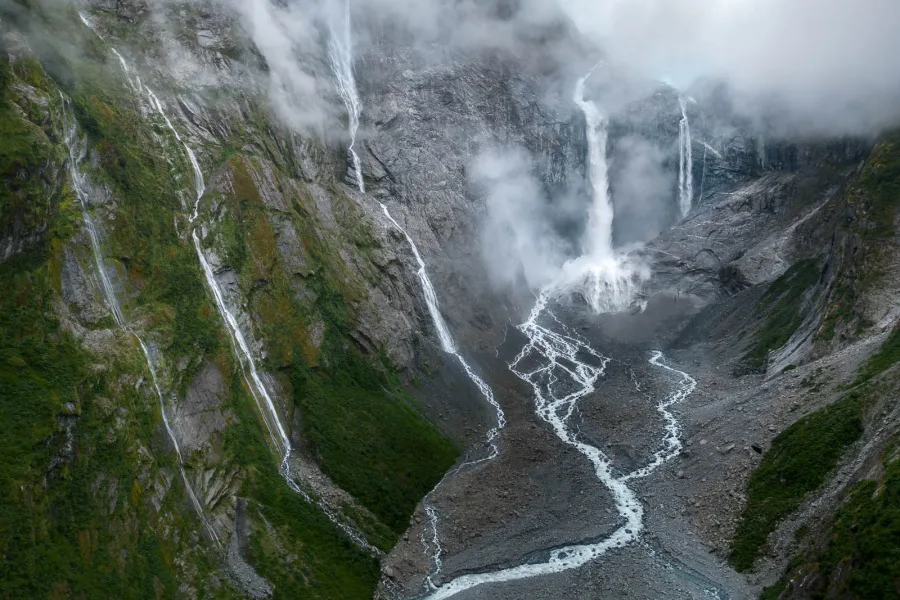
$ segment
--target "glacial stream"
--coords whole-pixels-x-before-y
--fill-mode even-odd
[[[590,212],[585,255],[567,265],[560,280],[550,285],[541,292],[526,321],[517,327],[528,341],[509,366],[510,370],[532,388],[536,413],[563,443],[576,449],[589,461],[599,482],[611,493],[620,522],[614,531],[599,542],[552,549],[546,561],[525,563],[510,568],[462,575],[436,588],[425,597],[429,600],[442,600],[481,585],[514,581],[576,569],[602,556],[611,549],[623,547],[637,540],[644,526],[644,508],[627,483],[647,476],[677,455],[681,449],[680,426],[670,408],[690,395],[696,387],[696,381],[685,373],[664,364],[662,352],[653,352],[649,360],[651,365],[682,376],[676,390],[656,405],[666,424],[660,447],[646,465],[632,473],[619,473],[601,449],[578,438],[576,411],[579,401],[596,391],[611,359],[595,350],[583,339],[571,333],[548,309],[556,297],[578,286],[598,313],[625,309],[634,298],[636,265],[614,255],[612,244],[613,207],[609,195],[606,158],[606,123],[597,105],[585,97],[585,83],[591,73],[578,81],[573,99],[585,115],[589,149],[590,179],[593,190],[593,206]],[[553,327],[566,330],[562,334]]]

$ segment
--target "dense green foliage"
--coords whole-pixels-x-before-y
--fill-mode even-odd
[[[757,314],[764,314],[764,319],[755,337],[755,344],[745,356],[745,360],[752,366],[759,368],[765,365],[769,351],[778,349],[786,343],[802,323],[803,319],[801,312],[803,297],[807,290],[817,283],[820,273],[820,262],[816,259],[807,259],[797,263],[770,285],[760,302]]]
[[[304,450],[315,457],[326,473],[374,514],[390,529],[371,523],[363,528],[387,549],[405,529],[418,501],[436,484],[458,455],[453,445],[415,409],[411,398],[392,377],[388,361],[363,354],[351,338],[354,317],[351,306],[356,290],[343,270],[338,253],[302,213],[294,212],[291,226],[298,227],[307,266],[301,278],[307,297],[298,298],[276,244],[274,218],[284,218],[284,213],[272,216],[255,185],[253,162],[234,158],[228,164],[233,180],[231,196],[225,198],[231,218],[223,219],[219,239],[223,252],[251,290],[269,351],[269,367],[285,372],[295,406],[300,409]],[[309,332],[318,325],[323,328],[322,339],[316,344]],[[342,201],[336,193],[334,202]]]
[[[295,396],[304,414],[304,438],[310,451],[319,457],[323,466],[336,483],[351,493],[399,535],[407,528],[409,517],[418,502],[435,484],[454,461],[457,453],[454,447],[412,407],[407,396],[398,391],[389,393],[387,380],[376,375],[351,351],[341,361],[332,361],[327,371],[313,372],[297,367],[292,378]]]
[[[10,86],[0,90],[0,127],[4,131],[3,159],[24,187],[4,181],[1,194],[15,202],[3,206],[4,219],[12,212],[33,239],[30,250],[0,263],[0,336],[0,468],[0,598],[103,597],[143,598],[175,595],[177,587],[173,556],[190,556],[195,550],[181,535],[164,537],[158,534],[156,510],[150,501],[162,467],[174,462],[169,447],[158,446],[159,413],[148,386],[134,387],[134,381],[146,375],[131,338],[110,341],[123,347],[103,358],[103,369],[60,324],[54,305],[58,291],[61,248],[78,231],[81,220],[61,160],[65,153],[60,145],[55,86],[44,76],[38,64],[28,58],[9,67],[3,81],[29,86],[50,103],[33,105],[30,95],[13,96]],[[156,499],[183,532],[197,525],[181,521],[181,480],[167,484],[172,492]],[[210,570],[204,554],[192,555],[192,561],[202,573]],[[13,125],[28,135],[7,137]],[[146,450],[155,453],[159,460],[148,460]]]
[[[278,471],[278,464],[270,448],[254,402],[244,391],[241,377],[235,373],[232,385],[234,401],[232,405],[243,425],[229,428],[226,434],[225,447],[247,474],[239,495],[254,501],[247,513],[258,512],[279,535],[275,543],[270,532],[256,530],[251,537],[250,558],[256,569],[270,581],[275,591],[275,598],[292,599],[296,598],[325,599],[341,598],[362,600],[370,598],[378,577],[378,566],[375,560],[362,552],[341,532],[328,519],[318,507],[307,502],[289,487]]]
[[[139,480],[147,482],[156,477],[156,466],[139,475],[140,454],[131,441],[136,434],[150,440],[158,417],[137,391],[114,384],[110,376],[133,368],[126,355],[102,374],[88,369],[89,356],[61,329],[52,311],[53,292],[47,247],[0,264],[0,287],[15,293],[0,295],[0,413],[0,529],[0,598],[32,598],[60,596],[143,598],[174,594],[176,585],[171,560],[175,545],[160,539],[151,528],[136,525],[147,497]],[[72,449],[68,451],[63,419],[76,421]],[[117,397],[119,413],[102,398]],[[110,503],[115,507],[111,518],[107,516]],[[118,482],[108,491],[109,482]]]
[[[854,487],[847,501],[837,514],[827,550],[818,562],[819,570],[829,577],[844,565],[849,565],[852,569],[849,574],[840,584],[840,592],[850,592],[854,597],[874,600],[900,597],[900,460],[895,456],[885,459],[885,470],[879,481],[864,481]]]
[[[804,417],[789,427],[775,438],[770,449],[764,454],[761,464],[750,477],[747,490],[747,501],[733,541],[729,561],[739,572],[751,569],[770,533],[775,530],[780,521],[795,511],[809,494],[821,486],[849,446],[859,438],[862,432],[862,408],[859,394],[854,392],[846,395],[834,403]]]
[[[889,368],[900,361],[900,327],[893,330],[877,352],[866,360],[859,368],[856,379],[854,383],[858,384],[866,382]]]

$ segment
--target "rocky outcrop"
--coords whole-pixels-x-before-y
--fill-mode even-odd
[[[502,328],[515,308],[504,301],[512,290],[530,298],[528,289],[514,290],[493,288],[484,265],[483,252],[491,252],[491,240],[481,241],[481,223],[485,215],[484,197],[474,186],[470,174],[477,161],[523,148],[528,153],[530,170],[543,188],[544,201],[550,205],[574,197],[586,198],[586,143],[581,115],[569,99],[574,82],[552,80],[539,71],[529,71],[517,57],[500,52],[486,54],[462,51],[441,58],[422,56],[422,45],[407,45],[390,38],[360,57],[359,83],[364,107],[361,132],[363,171],[369,195],[388,205],[393,215],[414,239],[425,259],[445,313],[456,336],[482,350],[502,340]],[[552,226],[564,232],[584,226],[567,220],[567,210],[547,210],[559,220]],[[564,29],[562,38],[572,33]]]
[[[183,452],[189,454],[194,451],[218,445],[218,437],[226,428],[228,424],[234,417],[224,406],[227,399],[227,388],[220,370],[213,362],[205,361],[188,386],[183,400],[177,403],[172,419],[172,424]]]

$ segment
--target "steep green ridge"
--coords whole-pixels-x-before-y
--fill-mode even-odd
[[[729,562],[739,571],[751,570],[768,537],[783,519],[795,511],[810,494],[822,486],[848,447],[862,435],[862,400],[859,392],[851,392],[832,404],[799,420],[776,437],[759,466],[750,477],[747,488],[747,501],[732,544]]]
[[[797,263],[772,283],[760,301],[754,314],[765,315],[757,333],[754,346],[748,351],[744,358],[751,367],[760,368],[765,365],[769,351],[778,349],[786,343],[803,322],[801,311],[803,298],[808,289],[817,283],[821,270],[821,262],[817,259],[807,259]]]
[[[900,594],[900,467],[895,444],[893,452],[884,453],[884,472],[878,480],[860,482],[851,491],[847,502],[837,514],[826,552],[817,562],[820,573],[827,578],[848,565],[852,571],[836,588],[841,592],[849,592],[860,598],[890,598]]]
[[[6,87],[0,91],[0,119],[6,132],[16,128],[29,134],[3,144],[4,159],[16,174],[13,180],[4,179],[0,194],[7,200],[0,209],[3,224],[19,221],[33,238],[31,249],[0,264],[0,353],[0,536],[0,598],[103,597],[144,598],[175,594],[177,570],[172,563],[176,554],[190,560],[200,574],[210,572],[207,556],[193,549],[194,516],[183,508],[181,481],[164,473],[174,464],[158,433],[159,415],[148,385],[135,385],[145,374],[133,341],[118,335],[109,339],[109,353],[99,357],[85,350],[56,316],[59,287],[60,253],[80,230],[80,217],[61,161],[65,151],[59,147],[59,123],[53,116],[56,89],[31,59],[0,65]]]
[[[896,228],[895,221],[900,203],[900,130],[884,134],[874,146],[859,175],[846,183],[841,193],[845,204],[841,210],[846,217],[839,230],[846,242],[836,249],[842,259],[843,265],[828,305],[825,318],[816,336],[821,340],[831,341],[838,332],[857,335],[872,325],[864,316],[863,301],[869,291],[875,288],[883,276],[887,267],[885,260],[889,252],[896,248]]]
[[[900,593],[900,457],[897,452],[900,445],[896,439],[883,454],[881,474],[875,479],[861,481],[853,486],[823,537],[825,543],[806,554],[796,557],[782,578],[763,592],[761,598],[775,600],[790,589],[792,580],[808,582],[803,594],[809,597],[851,597],[877,600],[897,597]]]
[[[51,256],[46,248],[0,264],[0,285],[18,292],[4,297],[0,309],[0,409],[5,417],[0,422],[0,543],[0,598],[67,597],[71,596],[141,598],[176,595],[175,555],[186,557],[206,574],[211,567],[204,553],[193,551],[193,539],[197,524],[185,502],[180,480],[164,474],[173,463],[157,432],[159,417],[148,385],[135,389],[135,382],[143,375],[140,357],[130,340],[119,339],[120,352],[104,357],[102,371],[95,364],[99,357],[90,356],[60,326],[52,311],[53,292],[49,264]],[[165,535],[162,531],[174,528],[173,534]]]
[[[160,352],[163,386],[180,401],[204,364],[213,364],[229,387],[220,409],[228,424],[204,449],[188,455],[188,477],[199,482],[201,472],[221,478],[247,501],[250,526],[248,561],[271,583],[276,598],[370,598],[378,577],[377,561],[359,551],[323,513],[290,490],[283,479],[188,240],[185,209],[192,192],[190,166],[168,130],[143,113],[106,46],[58,15],[45,15],[39,51],[50,78],[33,58],[0,65],[0,132],[4,137],[0,194],[0,232],[34,236],[28,251],[0,263],[0,288],[14,292],[0,297],[0,544],[0,598],[83,597],[176,597],[182,585],[209,599],[238,597],[187,499],[141,355],[132,338],[111,329],[111,318],[83,324],[63,309],[61,273],[73,254],[86,272],[93,269],[77,203],[63,167],[59,90],[72,98],[76,118],[90,145],[89,176],[112,193],[91,210],[104,232],[105,257],[122,290],[123,309],[129,319]],[[343,241],[322,237],[305,190],[280,171],[279,182],[287,203],[276,211],[264,205],[250,176],[266,161],[242,154],[224,140],[221,148],[230,148],[221,165],[238,173],[234,196],[209,195],[234,210],[211,226],[228,248],[215,248],[236,270],[265,353],[264,367],[279,380],[291,425],[300,433],[304,451],[378,518],[347,508],[375,544],[390,549],[418,502],[453,462],[458,451],[419,413],[387,359],[355,342],[352,335],[363,279],[379,276],[370,270],[358,273],[340,260],[338,243],[351,243],[364,253],[374,243],[333,180],[322,184],[348,225]],[[288,273],[275,242],[283,220],[295,228],[310,266],[301,274]],[[258,111],[260,122],[244,123],[275,164],[290,166],[291,157],[273,153],[272,128]],[[227,519],[230,497],[206,508]],[[28,102],[21,89],[35,89],[47,104]],[[85,331],[92,336],[90,349],[70,331]],[[66,53],[68,41],[83,51]]]
[[[353,306],[360,293],[361,283],[340,259],[339,242],[326,236],[316,224],[307,192],[300,186],[291,205],[270,206],[263,200],[277,191],[292,189],[284,174],[273,171],[277,184],[264,193],[257,189],[267,181],[262,172],[269,166],[235,154],[223,165],[231,184],[223,193],[211,190],[206,200],[219,208],[217,244],[229,265],[234,267],[262,328],[268,351],[266,362],[272,372],[280,372],[301,417],[303,450],[315,457],[325,472],[394,531],[373,531],[390,545],[407,528],[409,516],[420,499],[433,487],[458,456],[455,447],[418,413],[410,396],[399,384],[386,357],[381,356],[374,368],[351,336],[355,317]],[[375,244],[370,234],[359,225],[360,218],[352,204],[335,188],[329,191],[336,206],[341,229],[358,247]],[[293,228],[302,245],[292,268],[279,245],[287,227]]]

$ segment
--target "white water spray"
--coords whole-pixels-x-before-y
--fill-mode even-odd
[[[692,144],[689,121],[687,113],[687,100],[683,97],[679,97],[679,102],[682,114],[682,118],[679,123],[679,138],[680,152],[679,175],[679,205],[682,218],[686,217],[691,209],[693,197],[693,175]]]
[[[350,7],[349,0],[346,0],[344,13],[339,24],[332,24],[329,42],[329,58],[334,75],[338,91],[346,107],[348,115],[348,127],[350,139],[348,150],[353,163],[355,178],[359,191],[365,193],[365,187],[362,174],[360,158],[354,148],[361,115],[361,103],[353,72],[352,54],[352,37]]]
[[[589,158],[589,174],[592,193],[592,200],[584,242],[584,255],[565,264],[558,279],[551,287],[559,291],[579,291],[597,313],[622,311],[629,306],[639,291],[642,283],[649,278],[649,271],[644,265],[638,264],[623,256],[616,256],[613,247],[613,229],[614,209],[610,195],[606,152],[607,146],[607,121],[595,102],[587,99],[585,95],[585,84],[592,73],[588,73],[577,82],[573,99],[585,116]]]
[[[64,108],[63,113],[65,137],[69,155],[69,169],[74,190],[81,206],[83,219],[89,238],[96,269],[106,303],[111,312],[116,323],[122,331],[133,336],[137,341],[141,349],[150,374],[152,383],[159,401],[160,411],[165,429],[177,455],[178,467],[191,503],[208,533],[215,543],[221,548],[221,543],[215,531],[209,523],[204,510],[186,474],[183,456],[167,414],[165,397],[159,383],[155,358],[141,337],[128,323],[124,316],[113,285],[105,269],[100,241],[100,234],[90,214],[87,178],[81,171],[79,165],[85,156],[87,148],[83,140],[79,138],[76,123],[69,100],[63,97]]]

